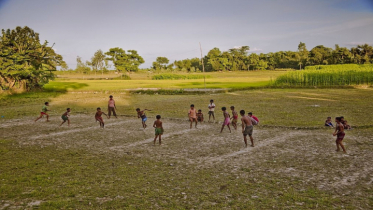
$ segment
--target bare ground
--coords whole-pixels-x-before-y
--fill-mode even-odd
[[[307,185],[332,193],[338,196],[364,196],[362,189],[371,189],[373,178],[373,157],[372,148],[369,137],[359,136],[359,130],[348,131],[344,142],[348,151],[347,155],[335,152],[334,138],[331,134],[333,130],[312,130],[274,129],[255,127],[254,131],[255,147],[245,148],[240,130],[230,133],[226,127],[220,135],[220,124],[212,123],[199,124],[197,129],[189,129],[189,124],[186,120],[168,119],[163,120],[165,132],[162,138],[162,147],[157,144],[153,146],[154,131],[151,127],[153,121],[149,120],[147,129],[142,129],[140,119],[124,117],[105,119],[106,125],[105,129],[101,129],[92,116],[82,115],[72,115],[70,128],[65,123],[62,127],[58,127],[60,121],[53,117],[49,123],[43,119],[35,123],[29,118],[5,121],[0,126],[0,136],[4,139],[12,139],[18,141],[21,146],[37,145],[41,147],[53,145],[60,149],[77,148],[84,148],[92,153],[114,156],[132,155],[141,158],[151,158],[157,160],[166,160],[177,167],[182,167],[180,163],[186,164],[197,169],[214,167],[215,165],[226,166],[226,173],[236,174],[237,176],[250,178],[248,173],[243,173],[242,169],[267,172],[268,176],[299,178]]]

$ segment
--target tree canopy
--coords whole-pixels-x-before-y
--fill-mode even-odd
[[[35,32],[30,28],[26,26],[27,27],[17,27],[13,30],[4,30],[3,28],[0,38],[0,88],[4,90],[25,89],[29,90],[35,88],[41,87],[54,77],[52,71],[55,71],[57,66],[66,65],[63,60],[61,55],[55,53],[52,47],[48,46],[48,41],[44,41],[44,44],[40,43],[39,34]]]

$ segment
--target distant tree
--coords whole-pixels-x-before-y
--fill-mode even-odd
[[[305,66],[308,60],[309,52],[306,47],[306,44],[302,42],[300,42],[300,44],[298,46],[298,55],[296,55],[298,63],[300,70],[302,69],[302,65]]]
[[[90,66],[90,62],[86,61],[85,63],[83,62],[81,57],[77,56],[76,62],[77,60],[77,65],[75,71],[79,73],[81,73],[88,74],[91,70],[89,66]]]
[[[90,63],[92,67],[93,71],[95,71],[95,74],[97,71],[101,71],[103,75],[103,71],[104,71],[106,57],[102,50],[97,50],[94,54],[94,55],[91,59]]]
[[[13,30],[4,30],[3,28],[0,38],[0,89],[19,89],[28,90],[40,87],[49,82],[49,80],[54,78],[52,71],[55,71],[57,66],[61,66],[63,62],[62,56],[58,54],[48,45],[48,41],[40,42],[39,35],[30,28],[26,26],[24,27],[17,27]]]
[[[169,59],[165,57],[157,57],[155,62],[153,62],[153,69],[157,70],[164,69],[168,69],[168,68],[167,64],[169,63]]]
[[[138,71],[139,67],[143,62],[144,64],[144,59],[134,50],[128,50],[127,53],[121,48],[116,47],[118,48],[114,48],[108,49],[110,50],[104,54],[108,56],[107,60],[108,60],[112,61],[117,71],[122,72]]]

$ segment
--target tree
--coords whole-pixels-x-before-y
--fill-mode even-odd
[[[76,62],[77,60],[76,72],[81,73],[87,74],[92,70],[88,67],[90,66],[90,62],[86,61],[85,64],[82,60],[81,57],[77,56]]]
[[[169,63],[169,59],[165,57],[157,57],[155,62],[153,62],[153,68],[156,70],[164,69],[168,69],[168,67],[171,67],[166,65]]]
[[[300,70],[302,69],[302,65],[305,66],[306,62],[307,64],[309,52],[306,47],[306,44],[302,42],[300,42],[300,44],[298,46],[298,55],[296,56],[298,61],[298,63]]]
[[[101,70],[103,75],[104,65],[105,67],[105,61],[106,57],[102,50],[97,50],[94,54],[94,55],[91,59],[90,63],[92,67],[95,72],[95,73],[99,70]]]
[[[56,67],[61,65],[63,62],[62,56],[56,53],[55,52],[52,47],[48,46],[48,41],[46,41],[42,44],[40,43],[39,34],[35,32],[29,27],[25,26],[24,28],[20,27],[17,27],[13,30],[2,30],[2,34],[0,37],[0,89],[17,89],[28,90],[41,87],[45,84],[49,82],[49,80],[54,78],[52,71],[56,71]]]
[[[117,71],[122,72],[138,71],[139,67],[143,62],[144,64],[144,59],[139,55],[138,55],[137,51],[133,50],[128,50],[127,53],[121,48],[116,47],[118,48],[114,48],[108,49],[110,50],[104,54],[110,57],[106,59],[112,61]]]

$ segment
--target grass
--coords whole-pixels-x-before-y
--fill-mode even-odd
[[[184,79],[182,80],[189,79],[199,79],[208,78],[212,77],[210,75],[196,74],[189,75],[171,74],[159,74],[152,76],[152,80],[179,80]]]
[[[324,69],[318,69],[323,66],[317,66],[313,68],[318,70],[311,70],[297,71],[289,72],[276,78],[273,84],[274,86],[297,87],[308,87],[312,86],[325,87],[341,86],[364,85],[373,85],[373,65],[362,65],[353,64],[349,65],[342,65],[338,67],[339,65],[330,66]],[[350,67],[351,65],[351,69],[347,69]]]

